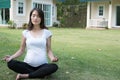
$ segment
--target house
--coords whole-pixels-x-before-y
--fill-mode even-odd
[[[87,24],[86,22],[87,28],[93,28],[98,27],[96,28],[100,27],[113,28],[120,28],[120,0],[79,0],[82,2],[87,2]]]
[[[45,22],[46,26],[50,27],[51,25],[52,27],[53,23],[57,21],[57,12],[56,1],[54,0],[0,0],[0,24],[1,26],[5,26],[9,20],[14,21],[14,24],[15,22],[17,27],[21,27],[23,24],[28,23],[29,18],[29,14],[31,10],[31,9],[35,8],[39,8],[43,10],[44,12],[45,18]]]

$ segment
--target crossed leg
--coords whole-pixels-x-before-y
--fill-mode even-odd
[[[19,80],[25,78],[44,78],[44,77],[49,75],[57,71],[58,67],[56,64],[44,64],[42,65],[37,67],[33,67],[24,62],[14,60],[10,60],[12,61],[8,62],[8,66],[9,68],[17,73],[19,73],[16,78],[16,80]]]

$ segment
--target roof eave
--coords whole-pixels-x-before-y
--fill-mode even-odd
[[[80,2],[99,2],[97,1],[101,2],[106,1],[112,1],[110,0],[80,0]]]

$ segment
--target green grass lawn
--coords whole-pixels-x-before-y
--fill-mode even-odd
[[[50,77],[46,79],[38,79],[41,80],[120,80],[120,30],[90,30],[78,29],[74,29],[68,28],[70,29],[64,28],[50,28],[53,34],[52,41],[52,48],[55,55],[59,57],[59,62],[57,62],[58,66],[59,66],[59,70]],[[4,56],[9,54],[10,55],[14,53],[19,49],[21,38],[21,34],[23,30],[8,29],[4,28],[0,28],[0,58],[2,59]],[[16,73],[8,69],[5,62],[1,60],[0,65],[0,80],[15,80]],[[24,55],[17,59],[22,60],[23,60],[24,56]]]

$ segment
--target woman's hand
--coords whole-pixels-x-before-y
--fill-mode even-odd
[[[12,59],[10,55],[6,55],[3,59],[4,60],[7,62],[11,61]]]
[[[57,62],[58,60],[58,58],[56,57],[54,57],[50,60],[53,62]]]

